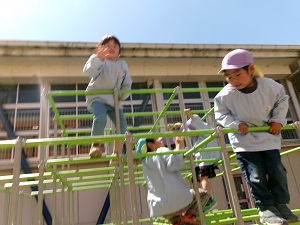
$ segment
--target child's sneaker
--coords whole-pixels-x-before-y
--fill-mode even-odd
[[[269,206],[271,207],[263,207],[259,208],[260,222],[269,225],[279,225],[288,224],[286,220],[283,218],[281,218],[281,214],[280,213],[274,206]]]
[[[291,211],[287,206],[286,204],[277,204],[279,205],[275,206],[277,210],[281,213],[282,217],[288,221],[289,222],[299,222],[299,218],[291,212]]]
[[[101,157],[103,152],[105,152],[105,145],[103,144],[99,144],[101,145],[93,143],[90,149],[89,156],[92,158],[97,158]]]
[[[112,166],[118,166],[118,157],[116,160],[112,160],[111,158],[109,165]],[[111,157],[112,156],[117,156],[117,153],[112,153]]]
[[[185,224],[195,225],[199,225],[201,223],[197,220],[196,216],[191,214],[185,213],[185,214],[180,216],[180,225]]]
[[[208,202],[203,208],[203,213],[207,213],[211,211],[217,207],[217,202],[211,197]]]

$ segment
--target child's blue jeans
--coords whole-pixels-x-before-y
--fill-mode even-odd
[[[276,204],[288,204],[290,200],[286,173],[287,173],[285,168],[281,161],[279,150],[265,150],[267,151],[251,152],[240,152],[236,153],[237,160],[242,172],[244,177],[250,188],[251,193],[255,200],[255,204],[257,207],[264,206],[268,206]]]
[[[94,136],[100,135],[104,135],[104,130],[107,123],[107,114],[115,126],[116,128],[116,121],[115,108],[109,105],[96,101],[91,104],[91,111],[93,114],[93,119],[91,135]],[[123,134],[126,132],[127,128],[127,123],[124,114],[123,109],[119,109],[120,121],[120,133]]]

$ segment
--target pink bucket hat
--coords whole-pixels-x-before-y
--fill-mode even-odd
[[[227,54],[223,59],[222,62],[222,67],[220,71],[217,73],[220,73],[224,71],[224,70],[237,69],[242,68],[245,66],[252,64],[254,64],[254,61],[252,53],[246,50],[242,49],[235,49]]]

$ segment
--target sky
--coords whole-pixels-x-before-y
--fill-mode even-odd
[[[300,45],[300,0],[196,0],[76,0],[0,0],[0,41],[35,41],[58,42],[98,42],[105,34],[115,34],[122,43],[195,44],[240,44],[273,45]]]

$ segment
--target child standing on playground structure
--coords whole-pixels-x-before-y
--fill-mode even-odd
[[[147,197],[149,211],[151,217],[156,217],[163,216],[175,225],[184,224],[200,224],[196,217],[199,213],[196,199],[194,191],[189,189],[179,170],[184,167],[184,159],[183,154],[166,154],[139,158],[142,160],[144,177],[147,183],[148,192]],[[172,151],[164,146],[163,142],[156,139],[150,139],[140,138],[136,145],[136,150],[138,154],[150,152],[155,152],[159,153]],[[204,190],[199,189],[202,207],[204,207],[210,198],[210,195]],[[175,151],[183,149],[184,137],[175,137],[174,141],[176,146]],[[211,209],[207,209],[208,212]]]
[[[221,70],[218,72],[223,72],[228,83],[216,96],[214,100],[215,119],[217,123],[222,126],[238,130],[238,133],[232,133],[228,134],[230,142],[236,155],[238,162],[244,177],[250,187],[251,193],[254,199],[259,212],[261,222],[274,225],[285,224],[299,221],[298,217],[294,215],[286,205],[289,204],[290,198],[286,173],[286,169],[282,163],[279,150],[281,149],[281,129],[287,122],[285,118],[287,114],[289,97],[286,94],[282,85],[271,79],[260,77],[251,52],[241,49],[237,49],[230,52],[223,58]],[[269,132],[258,132],[248,133],[248,127],[258,127],[261,126],[270,126]]]
[[[211,184],[209,180],[211,178],[216,177],[215,169],[219,169],[218,168],[216,164],[218,159],[219,161],[220,157],[220,152],[218,151],[209,151],[203,152],[197,152],[195,155],[196,160],[211,159],[216,159],[216,162],[200,162],[200,163],[196,165],[195,169],[197,180],[203,189],[204,189],[210,194],[212,194],[212,189]],[[190,108],[189,108],[184,110],[184,111],[188,118],[187,125],[188,130],[195,130],[212,129],[206,122],[202,121],[198,114],[192,114]],[[193,146],[196,146],[206,138],[207,138],[207,135],[201,135],[197,136],[191,136],[191,141]],[[210,142],[204,147],[202,148],[209,147],[217,147],[218,143],[216,139],[214,139],[214,140]],[[216,204],[214,200],[213,199],[212,204]]]
[[[91,78],[86,91],[112,90],[117,89],[118,91],[123,90],[130,90],[131,88],[132,80],[128,68],[127,63],[119,58],[121,50],[121,45],[117,37],[113,35],[105,35],[97,46],[96,45],[95,53],[90,56],[83,69],[83,72]],[[116,127],[115,103],[113,94],[101,94],[97,95],[86,95],[88,109],[93,113],[93,121],[91,135],[93,136],[100,135],[104,135],[104,131],[107,121],[107,115],[108,115]],[[105,147],[103,143],[92,143],[89,154],[91,158],[97,157],[101,157],[103,152],[105,151]],[[121,104],[119,103],[120,129],[120,133],[123,134],[127,131],[127,124]],[[117,142],[114,142],[113,154],[117,154],[118,150]],[[130,95],[125,94],[119,96],[119,101],[123,101]]]

